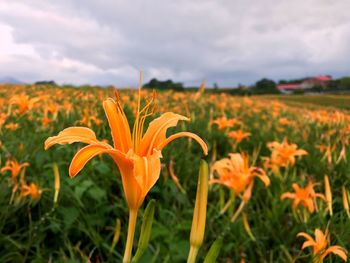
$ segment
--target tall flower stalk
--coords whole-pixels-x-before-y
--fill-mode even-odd
[[[121,102],[116,92],[116,101],[111,98],[106,99],[103,103],[103,107],[110,127],[114,145],[113,146],[103,141],[98,140],[95,134],[91,129],[83,127],[73,127],[67,128],[60,132],[57,136],[49,137],[45,142],[45,150],[56,144],[70,144],[76,142],[81,142],[89,144],[78,151],[73,158],[69,168],[69,175],[74,178],[90,159],[97,155],[105,153],[110,155],[119,169],[121,176],[125,197],[129,208],[129,221],[126,245],[123,261],[126,263],[131,261],[133,241],[138,211],[147,194],[159,178],[161,166],[160,158],[162,157],[161,152],[166,145],[175,139],[182,137],[189,137],[197,141],[206,155],[208,151],[207,146],[203,140],[194,133],[186,132],[179,132],[166,138],[166,133],[168,128],[176,126],[179,120],[190,121],[187,117],[171,112],[166,112],[151,122],[148,127],[147,131],[143,134],[145,120],[153,113],[155,97],[154,91],[151,100],[147,101],[145,106],[141,109],[141,85],[142,79],[141,77],[138,92],[137,115],[131,132],[128,120],[124,112]]]

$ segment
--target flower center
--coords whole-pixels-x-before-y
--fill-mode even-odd
[[[146,100],[146,104],[141,110],[141,99],[142,77],[142,71],[140,74],[140,78],[138,92],[138,101],[137,112],[135,122],[133,127],[132,136],[132,140],[134,152],[137,152],[142,138],[143,133],[143,129],[146,118],[151,115],[155,112],[155,107],[154,103],[156,96],[156,92],[154,89],[150,100]]]

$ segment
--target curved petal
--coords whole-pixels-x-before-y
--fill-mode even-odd
[[[215,183],[223,185],[229,188],[234,190],[233,186],[231,185],[230,181],[228,181],[217,179],[213,178],[215,179],[211,179],[209,182],[209,184],[215,184]]]
[[[104,153],[109,153],[115,157],[115,155],[119,152],[115,150],[110,146],[103,144],[91,144],[87,146],[86,146],[78,151],[73,158],[70,165],[69,170],[69,175],[72,177],[76,176],[79,172],[85,165],[87,162],[95,156]]]
[[[322,259],[324,259],[328,254],[332,253],[338,256],[345,261],[347,261],[347,255],[345,249],[339,246],[332,246],[330,247],[326,250],[326,251],[322,253],[321,258]]]
[[[308,247],[316,245],[314,241],[308,240],[310,241],[305,241],[303,244],[301,249],[303,250],[304,249]]]
[[[161,167],[160,157],[162,152],[155,150],[153,154],[149,156],[145,156],[141,157],[136,155],[134,157],[134,176],[137,182],[142,190],[142,195],[139,201],[141,205],[145,197],[149,191],[153,186],[159,178]]]
[[[137,153],[138,155],[143,156],[150,154],[152,150],[166,139],[166,133],[168,128],[176,126],[179,120],[184,120],[188,121],[189,119],[187,117],[171,112],[166,112],[159,117],[150,122],[149,126],[140,143],[140,146]]]
[[[300,187],[295,183],[294,184],[293,182],[292,187],[295,191],[296,192],[300,191]]]
[[[307,155],[308,155],[308,152],[302,149],[298,149],[298,151],[297,149],[294,155],[298,156]]]
[[[125,197],[128,204],[129,209],[135,209],[139,208],[140,204],[140,196],[142,196],[142,191],[141,187],[134,176],[134,163],[133,158],[129,156],[132,155],[131,151],[127,154],[120,155],[118,151],[113,150],[112,154],[109,152],[120,170],[122,181]]]
[[[209,154],[208,153],[208,149],[206,143],[197,135],[193,133],[187,132],[180,132],[175,134],[174,134],[162,141],[157,145],[154,145],[154,149],[155,148],[158,150],[162,150],[167,144],[176,139],[182,137],[189,137],[193,139],[199,143],[205,155]]]
[[[269,177],[265,174],[260,174],[256,176],[264,183],[266,187],[270,185],[270,181]]]
[[[301,201],[298,197],[295,197],[293,203],[293,208],[296,209]]]
[[[252,193],[252,189],[254,184],[254,181],[251,181],[251,182],[248,186],[246,190],[244,192],[242,198],[243,201],[248,201],[250,198]]]
[[[326,241],[326,237],[322,231],[321,230],[317,228],[315,231],[315,239],[317,243],[323,242]]]
[[[310,198],[306,200],[305,199],[305,203],[308,208],[310,213],[313,213],[315,209],[313,200]]]
[[[226,158],[222,158],[224,159],[219,160],[214,163],[212,167],[213,171],[217,171],[220,176],[222,172],[223,173],[226,170],[232,171],[232,167],[230,159]]]
[[[57,136],[49,137],[45,142],[45,150],[46,150],[55,144],[70,144],[76,142],[81,142],[89,144],[93,143],[97,143],[99,142],[96,138],[96,136],[94,132],[90,129],[85,127],[69,127],[71,128],[67,128],[60,132]]]
[[[252,170],[252,174],[257,177],[263,182],[266,187],[270,185],[270,181],[269,177],[268,177],[263,169],[254,167],[250,170]]]
[[[113,99],[109,98],[103,102],[103,107],[110,127],[115,149],[120,150],[126,154],[131,147],[131,137],[130,128],[126,117],[124,113]]]
[[[6,171],[8,171],[12,169],[9,167],[4,167],[2,168],[1,168],[0,172],[3,173]]]
[[[232,170],[239,172],[243,170],[244,169],[246,160],[245,160],[244,156],[243,156],[239,153],[231,153],[229,154],[230,158],[230,162],[232,167]]]
[[[295,193],[285,192],[287,193],[283,193],[280,198],[282,200],[287,199],[285,198],[294,199],[295,197]]]
[[[313,241],[311,242],[316,243],[314,239],[308,234],[304,232],[301,232],[297,234],[297,237],[301,237],[300,236],[305,238],[306,239],[308,240],[306,241]]]

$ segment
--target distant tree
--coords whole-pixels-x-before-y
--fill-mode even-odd
[[[183,91],[184,89],[183,84],[181,83],[173,82],[172,80],[160,81],[155,78],[154,78],[150,80],[149,83],[144,84],[143,87],[146,88],[162,90],[168,90],[170,89],[178,91]]]
[[[335,79],[331,80],[326,84],[326,89],[329,90],[335,90],[339,88],[340,88],[339,85],[339,80],[333,80]]]
[[[350,77],[343,77],[338,80],[339,81],[338,84],[338,88],[343,89],[350,89]]]
[[[56,86],[58,85],[54,82],[56,81],[51,80],[49,81],[38,81],[33,84],[36,85],[45,85]]]
[[[260,80],[255,84],[254,92],[258,94],[271,94],[280,93],[278,89],[277,88],[276,83],[272,80],[265,78],[264,78]]]

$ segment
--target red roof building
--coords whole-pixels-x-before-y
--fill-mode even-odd
[[[293,83],[281,84],[277,85],[277,88],[283,93],[290,93],[294,91],[294,90],[303,89],[308,89],[313,87],[316,86],[326,87],[326,86],[332,79],[332,77],[331,76],[323,75],[318,75],[320,76],[315,76],[307,79],[300,83]]]

